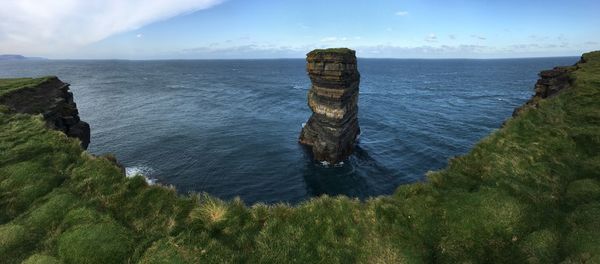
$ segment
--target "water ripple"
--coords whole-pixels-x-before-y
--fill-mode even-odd
[[[303,60],[153,61],[45,61],[0,62],[0,77],[56,75],[70,83],[82,118],[92,125],[92,142],[88,151],[98,154],[114,153],[130,174],[141,172],[163,184],[172,184],[181,192],[207,192],[225,199],[239,196],[249,203],[299,202],[312,196],[341,194],[360,198],[391,193],[398,185],[422,180],[426,171],[442,168],[450,157],[463,154],[479,140],[501,125],[515,107],[521,104],[531,95],[538,71],[556,66],[573,64],[578,58],[549,58],[544,59],[488,60],[390,60],[358,59],[361,77],[359,122],[363,133],[355,154],[339,166],[323,166],[311,160],[309,151],[296,143],[301,127],[311,114],[306,104],[306,93],[310,86]]]

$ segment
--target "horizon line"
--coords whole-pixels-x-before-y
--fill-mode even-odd
[[[34,61],[57,60],[62,60],[64,61],[69,60],[74,61],[78,60],[97,61],[192,61],[196,60],[211,61],[249,60],[287,60],[306,59],[303,57],[292,57],[270,58],[193,58],[189,59],[185,58],[168,58],[146,59],[109,58],[55,58],[33,57],[26,57],[26,59],[20,60],[0,60],[1,61]],[[461,57],[445,57],[435,58],[413,57],[361,57],[357,56],[357,59],[382,60],[495,60],[518,59],[535,59],[554,58],[558,58],[581,57],[581,55],[566,55],[562,56],[536,56],[514,57],[485,57],[481,58]]]

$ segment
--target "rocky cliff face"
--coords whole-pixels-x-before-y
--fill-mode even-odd
[[[45,81],[35,86],[16,90],[4,95],[0,96],[0,105],[5,105],[12,111],[20,113],[35,114],[42,114],[48,125],[52,128],[63,132],[68,136],[78,138],[81,142],[82,147],[86,149],[90,142],[90,127],[88,123],[80,120],[77,107],[73,99],[73,95],[69,90],[69,84],[62,82],[56,77],[48,77]]]
[[[307,69],[312,85],[308,93],[308,105],[313,113],[303,128],[299,139],[299,143],[311,146],[315,160],[337,163],[347,158],[353,151],[360,130],[357,117],[360,74],[357,69],[355,51],[348,49],[329,49],[325,50],[315,50],[307,54]]]
[[[577,68],[576,64],[575,66],[565,67],[556,67],[550,70],[541,71],[539,75],[540,77],[535,85],[535,93],[533,97],[529,100],[522,106],[515,109],[513,113],[513,117],[515,117],[521,113],[524,109],[537,107],[539,100],[546,98],[551,97],[557,94],[558,92],[571,86],[572,79],[569,76],[571,72]]]

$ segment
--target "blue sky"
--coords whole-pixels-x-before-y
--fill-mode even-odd
[[[105,1],[93,0],[83,3],[73,4],[74,0],[47,1],[22,0],[36,2],[31,5],[11,6],[12,12],[0,11],[0,16],[16,23],[0,23],[0,52],[59,58],[175,59],[286,58],[301,58],[311,49],[329,47],[348,47],[356,49],[359,57],[401,58],[489,58],[563,56],[577,56],[586,51],[600,49],[600,0],[554,1],[483,1],[449,0],[445,1],[389,0],[360,1],[356,0],[294,0],[286,1],[264,0],[159,0]],[[49,17],[64,22],[51,25],[36,17],[36,8],[43,10],[39,2],[47,2],[57,8],[64,2],[64,11]]]

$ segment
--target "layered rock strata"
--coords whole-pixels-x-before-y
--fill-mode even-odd
[[[344,49],[337,49],[314,50],[307,54],[307,70],[312,84],[308,94],[308,105],[313,113],[303,128],[299,139],[300,143],[311,147],[314,159],[333,163],[337,163],[344,160],[353,152],[360,130],[357,117],[360,75],[357,69],[357,62],[354,50]]]
[[[0,96],[0,105],[5,105],[12,111],[20,113],[33,114],[42,114],[47,123],[50,128],[61,131],[70,137],[78,138],[81,142],[81,146],[86,150],[90,142],[90,128],[89,124],[81,120],[79,116],[77,107],[73,99],[73,95],[69,89],[69,84],[61,81],[56,77],[47,77],[44,81],[37,85],[16,90]]]
[[[528,108],[536,108],[540,100],[551,97],[557,94],[561,91],[570,87],[573,80],[570,76],[571,73],[578,68],[578,64],[584,62],[583,59],[576,64],[572,66],[560,67],[556,67],[550,70],[544,70],[539,73],[539,78],[535,85],[535,93],[530,100],[529,100],[523,105],[517,108],[513,112],[513,117],[518,116],[523,111]]]

